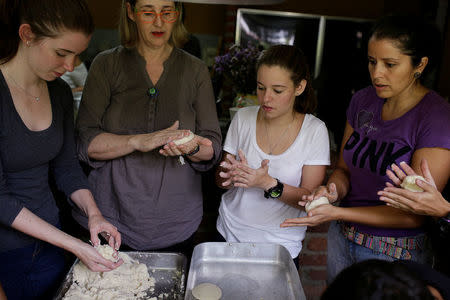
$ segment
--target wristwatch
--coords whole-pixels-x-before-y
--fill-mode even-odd
[[[284,185],[277,179],[276,178],[277,183],[276,186],[275,186],[264,191],[264,197],[267,198],[277,199],[280,198],[283,192]]]

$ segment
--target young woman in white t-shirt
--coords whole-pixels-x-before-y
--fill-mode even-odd
[[[219,187],[229,189],[222,197],[217,224],[218,232],[229,242],[276,243],[284,246],[294,259],[298,257],[307,227],[279,228],[285,218],[305,216],[304,207],[297,205],[303,194],[307,195],[323,182],[327,165],[329,165],[329,142],[327,129],[324,123],[312,115],[316,105],[316,99],[311,84],[311,80],[305,56],[301,50],[292,46],[276,45],[264,52],[257,65],[257,94],[260,106],[247,107],[239,110],[233,119],[226,137],[223,159],[217,172],[216,181]]]

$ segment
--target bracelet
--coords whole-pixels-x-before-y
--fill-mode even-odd
[[[196,148],[191,151],[190,152],[185,154],[185,156],[191,156],[199,152],[200,148],[200,145],[197,144]]]

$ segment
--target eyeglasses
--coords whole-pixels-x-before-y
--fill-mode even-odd
[[[159,16],[163,22],[168,23],[173,23],[177,20],[179,13],[178,11],[174,10],[170,10],[162,11],[159,13],[157,13],[153,11],[140,11],[134,10],[137,14],[137,15],[143,23],[153,23],[155,22],[157,18],[155,17]]]

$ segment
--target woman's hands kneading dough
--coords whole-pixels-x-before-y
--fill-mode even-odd
[[[337,201],[338,197],[336,185],[333,183],[331,183],[327,185],[329,186],[320,186],[313,190],[313,192],[309,195],[304,195],[298,204],[302,206],[305,206],[310,202],[321,197],[326,197],[330,204],[336,201]]]
[[[310,195],[304,195],[298,204],[305,207],[305,210],[308,216],[297,218],[287,219],[279,226],[283,227],[304,226],[315,226],[337,219],[337,214],[340,208],[332,205],[333,202],[337,201],[338,197],[336,186],[333,182],[326,186],[320,186],[314,190]]]
[[[180,139],[189,134],[190,130],[179,130],[179,121],[175,121],[171,126],[165,129],[150,133],[144,134],[137,134],[130,138],[129,143],[133,148],[135,150],[142,152],[148,152],[165,145],[171,141],[176,139]]]
[[[175,138],[171,138],[159,151],[160,154],[166,156],[180,156],[187,155],[192,162],[206,161],[212,159],[214,152],[212,145],[212,141],[207,138],[201,137],[203,136],[196,135],[189,130],[184,130],[182,135]]]
[[[330,203],[327,197],[322,196],[306,203],[305,208],[306,213],[307,213],[317,207],[321,205],[327,204],[331,204]]]
[[[386,202],[387,205],[417,214],[438,217],[446,216],[450,211],[450,204],[437,189],[429,168],[427,161],[423,159],[420,166],[424,177],[421,178],[413,177],[417,175],[411,167],[404,162],[400,162],[400,167],[396,165],[392,165],[392,171],[387,169],[386,173],[393,183],[386,183],[386,188],[378,193],[380,200]],[[408,190],[411,186],[411,180],[415,186],[414,191]],[[399,186],[406,187],[408,188],[399,188]]]
[[[212,158],[214,153],[212,146],[212,142],[208,139],[194,134],[189,130],[179,130],[179,121],[175,121],[171,126],[165,129],[147,134],[140,134],[132,136],[129,140],[128,143],[134,150],[142,152],[148,152],[161,147],[158,152],[164,156],[179,156],[188,154],[193,152],[197,152],[196,155],[191,156],[190,160],[194,161],[208,160]],[[199,151],[193,151],[199,146]]]

